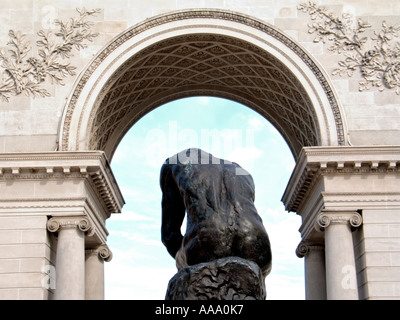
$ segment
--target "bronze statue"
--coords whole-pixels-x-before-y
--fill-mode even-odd
[[[269,239],[261,219],[254,205],[255,193],[255,188],[253,180],[250,174],[242,174],[245,172],[238,164],[216,158],[210,154],[199,149],[187,149],[166,160],[161,169],[160,182],[162,193],[162,240],[171,256],[175,258],[178,269],[227,257],[238,257],[255,262],[261,270],[264,277],[270,272],[272,259]],[[187,225],[186,232],[183,237],[180,230],[185,215],[187,211]]]

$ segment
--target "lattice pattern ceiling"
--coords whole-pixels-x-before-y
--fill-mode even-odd
[[[264,116],[281,132],[295,156],[303,146],[318,145],[319,130],[311,103],[301,84],[288,68],[270,54],[252,44],[230,37],[207,34],[193,34],[164,40],[140,52],[129,59],[115,74],[106,86],[107,90],[92,113],[92,122],[90,148],[104,150],[112,137],[115,145],[115,140],[119,141],[130,127],[145,114],[164,103],[179,98],[198,95],[208,95],[231,99],[249,106]]]

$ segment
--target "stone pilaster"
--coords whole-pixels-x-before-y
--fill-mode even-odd
[[[308,241],[301,241],[296,250],[296,255],[300,258],[305,258],[305,282],[306,300],[326,300],[326,288],[325,265],[325,255],[324,246],[320,244],[307,242]]]
[[[317,228],[325,232],[325,244],[326,276],[327,299],[332,300],[358,300],[358,289],[356,273],[354,250],[351,228],[359,227],[362,223],[362,219],[361,215],[355,212],[333,212],[323,212],[317,218]]]
[[[87,249],[85,252],[85,300],[104,300],[104,261],[109,262],[112,258],[112,253],[107,245],[102,245],[94,249]]]
[[[57,244],[56,263],[56,279],[55,300],[85,300],[85,234],[93,230],[91,222],[85,216],[72,216],[70,217],[54,217],[49,220],[47,224],[48,231],[53,232],[57,232],[58,236]]]

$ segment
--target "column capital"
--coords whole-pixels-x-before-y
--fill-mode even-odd
[[[102,259],[107,262],[111,261],[113,256],[112,252],[109,247],[105,244],[103,244],[94,249],[86,249],[86,255],[98,255],[99,258]]]
[[[324,211],[318,215],[316,221],[316,226],[317,231],[324,231],[328,227],[333,224],[347,224],[349,223],[351,227],[357,228],[357,227],[361,226],[362,222],[362,217],[359,213],[351,211]]]
[[[63,228],[77,228],[83,232],[84,232],[89,236],[94,235],[95,229],[93,225],[87,217],[83,216],[70,216],[66,217],[53,217],[47,221],[47,230],[50,232],[57,232]]]
[[[310,251],[319,250],[324,250],[324,245],[315,243],[313,243],[306,241],[301,241],[297,247],[296,249],[296,253],[297,257],[302,258],[306,256]]]

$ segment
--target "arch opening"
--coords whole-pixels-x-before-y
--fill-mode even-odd
[[[171,258],[160,240],[161,213],[160,209],[161,193],[159,186],[159,170],[164,159],[181,150],[195,145],[217,156],[237,162],[252,174],[256,188],[256,207],[270,236],[273,253],[273,270],[266,280],[267,299],[304,299],[304,278],[303,261],[293,254],[301,236],[297,231],[300,224],[300,217],[294,214],[285,214],[280,198],[294,165],[294,160],[286,142],[273,126],[256,112],[245,106],[225,99],[216,99],[212,97],[198,97],[177,100],[163,105],[140,119],[123,138],[117,149],[111,165],[126,200],[123,214],[114,216],[106,222],[110,233],[108,244],[114,253],[113,263],[106,264],[106,293],[108,299],[163,299],[169,280],[176,272],[175,261]],[[226,117],[222,118],[227,109],[231,111]]]
[[[230,37],[207,34],[194,34],[165,40],[153,45],[133,56],[119,69],[110,82],[106,84],[107,93],[92,111],[93,122],[90,131],[89,149],[100,149],[112,156],[115,147],[126,132],[140,117],[162,104],[175,99],[191,96],[206,95],[230,99],[248,106],[262,115],[274,125],[287,141],[293,154],[297,154],[303,146],[319,145],[321,142],[318,123],[309,98],[299,81],[286,66],[269,54],[250,44]]]
[[[203,95],[225,98],[244,104],[256,111],[273,124],[285,139],[295,159],[303,146],[344,145],[345,128],[338,103],[326,77],[311,58],[295,43],[276,29],[258,20],[238,14],[216,10],[190,10],[186,12],[173,13],[154,18],[130,29],[119,36],[100,53],[82,74],[67,104],[63,117],[61,150],[104,150],[110,160],[119,142],[132,125],[143,116],[160,105],[180,98]]]

